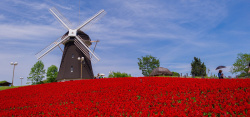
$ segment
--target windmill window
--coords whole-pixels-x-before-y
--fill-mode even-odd
[[[72,58],[74,58],[74,54],[72,54]]]
[[[71,72],[73,72],[73,66],[71,66]]]

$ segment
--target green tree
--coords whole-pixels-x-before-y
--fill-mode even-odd
[[[28,78],[27,76],[28,80],[30,80],[32,84],[42,84],[43,83],[42,80],[44,77],[45,72],[44,67],[44,65],[42,61],[39,61],[35,63],[33,67],[32,66],[30,73]]]
[[[142,58],[138,58],[139,62],[138,63],[139,69],[142,70],[142,74],[145,76],[149,76],[149,75],[152,71],[153,69],[159,67],[160,65],[159,59],[155,59],[157,58],[150,55],[146,55],[144,58],[142,55]]]
[[[118,72],[114,72],[110,73],[108,77],[111,78],[117,77],[115,78],[122,77],[131,77],[131,74],[124,73]]]
[[[4,83],[8,81],[5,80],[4,81],[0,81],[0,83]]]
[[[177,72],[172,72],[172,76],[179,76],[181,75]]]
[[[206,67],[203,61],[203,64],[200,59],[201,58],[194,57],[194,61],[192,61],[191,65],[192,69],[191,70],[191,74],[194,74],[196,76],[206,76]]]
[[[246,54],[241,53],[240,52],[237,56],[236,62],[234,63],[230,71],[232,74],[236,74],[240,73],[239,77],[243,77],[248,76],[249,78],[250,74],[248,72],[248,68],[249,70],[248,66],[250,61],[250,54],[244,53]]]
[[[48,83],[52,82],[56,82],[56,79],[58,74],[58,70],[57,66],[53,65],[51,65],[47,70],[46,77],[47,75],[47,79],[46,82]]]

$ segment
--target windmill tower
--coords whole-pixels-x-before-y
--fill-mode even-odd
[[[78,79],[91,79],[94,77],[92,67],[92,63],[97,63],[100,59],[94,52],[90,47],[91,46],[93,42],[100,42],[98,41],[91,41],[91,40],[88,35],[83,32],[84,31],[90,26],[107,13],[103,10],[99,11],[99,12],[86,21],[81,25],[74,29],[71,28],[71,23],[55,8],[48,9],[54,17],[68,30],[63,36],[59,38],[49,45],[36,54],[37,59],[40,59],[47,54],[57,47],[58,47],[62,50],[60,47],[60,43],[64,45],[64,48],[60,66],[59,71],[57,78],[57,81],[80,80]],[[83,60],[79,61],[78,58],[79,57],[83,58]]]

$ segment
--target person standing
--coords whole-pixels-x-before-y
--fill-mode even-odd
[[[100,77],[99,73],[98,73],[96,78],[99,79],[100,79]]]
[[[219,70],[219,71],[218,75],[219,79],[223,79],[223,75],[222,70]]]

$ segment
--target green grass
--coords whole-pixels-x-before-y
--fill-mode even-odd
[[[19,86],[10,86],[12,87],[6,86],[0,86],[0,91],[3,90],[14,88],[21,87]]]

